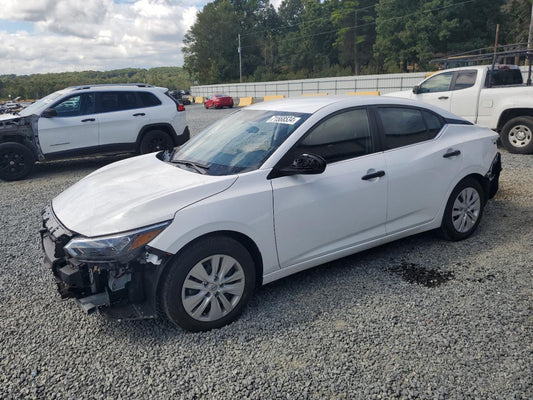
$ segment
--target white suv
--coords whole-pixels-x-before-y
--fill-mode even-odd
[[[22,179],[29,175],[35,161],[65,158],[95,154],[113,154],[125,152],[143,154],[165,149],[169,150],[186,142],[190,136],[185,117],[185,108],[170,96],[167,89],[143,84],[121,84],[117,85],[93,85],[70,87],[53,93],[32,104],[18,114],[0,115],[0,179],[9,180]]]

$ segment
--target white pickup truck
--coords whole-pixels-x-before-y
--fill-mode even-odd
[[[481,126],[488,127],[498,132],[503,145],[509,152],[527,154],[533,153],[533,86],[524,86],[522,74],[518,66],[510,65],[496,65],[491,73],[491,65],[458,68],[443,70],[431,75],[411,90],[407,91],[388,93],[387,96],[404,97],[436,105]]]

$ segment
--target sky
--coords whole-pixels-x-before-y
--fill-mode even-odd
[[[124,68],[149,68],[161,66],[183,66],[183,56],[181,49],[185,33],[195,22],[197,14],[209,0],[0,0],[0,75],[7,74],[25,75],[39,73],[94,70],[103,71]],[[276,0],[272,2],[276,7],[281,0]]]

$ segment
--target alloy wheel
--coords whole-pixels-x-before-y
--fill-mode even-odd
[[[242,267],[238,261],[232,257],[227,255],[217,254],[206,258],[196,264],[189,272],[183,284],[181,298],[185,311],[193,318],[200,321],[215,321],[223,317],[232,311],[236,307],[244,293],[245,287],[245,275]]]
[[[470,187],[466,187],[459,193],[454,202],[452,212],[452,221],[455,228],[458,232],[464,233],[470,230],[475,224],[479,217],[481,209],[481,199],[478,191]]]

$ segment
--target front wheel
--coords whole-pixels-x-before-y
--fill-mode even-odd
[[[252,258],[247,250],[238,242],[231,238],[223,236],[214,236],[195,243],[183,251],[172,263],[169,267],[168,273],[164,276],[160,293],[160,302],[162,310],[170,321],[174,324],[190,331],[205,331],[224,326],[234,321],[242,312],[253,292],[255,285],[255,270]]]
[[[32,170],[35,160],[32,151],[22,144],[14,142],[0,144],[0,179],[7,181],[12,181],[26,178]]]
[[[170,136],[166,132],[159,130],[149,130],[143,137],[141,141],[139,150],[140,154],[145,154],[159,151],[164,150],[172,151],[174,147],[174,144]]]
[[[479,182],[473,178],[466,178],[459,182],[452,192],[448,200],[444,213],[440,231],[441,236],[448,240],[456,241],[465,239],[471,235],[476,229],[480,222],[483,213],[484,203],[484,194],[483,189]]]
[[[516,117],[507,122],[503,127],[501,133],[501,140],[504,147],[511,153],[526,154],[533,153],[533,118],[525,116],[523,117]]]

